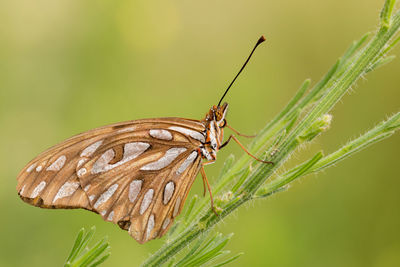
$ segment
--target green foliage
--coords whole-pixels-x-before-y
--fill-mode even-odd
[[[232,234],[225,236],[220,233],[217,233],[212,236],[209,234],[201,235],[192,247],[179,261],[171,260],[168,265],[177,267],[196,266],[223,266],[235,260],[242,255],[241,253],[226,259],[226,258],[218,263],[214,262],[219,260],[224,256],[230,253],[229,251],[224,251],[223,249],[226,245],[232,236]]]
[[[90,241],[91,241],[95,232],[95,226],[94,226],[88,231],[83,228],[80,230],[77,236],[73,247],[68,257],[64,266],[67,267],[94,267],[99,265],[105,261],[111,254],[107,251],[111,248],[106,237],[96,243],[92,248],[87,247]]]

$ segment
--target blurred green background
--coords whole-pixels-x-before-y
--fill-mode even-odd
[[[99,215],[81,210],[44,210],[27,205],[19,199],[15,190],[16,176],[28,161],[45,149],[77,133],[99,126],[120,121],[153,117],[176,116],[201,119],[210,106],[215,104],[237,71],[260,34],[265,34],[268,40],[259,50],[226,99],[230,104],[228,118],[229,124],[245,133],[256,133],[284,106],[305,78],[319,79],[351,43],[366,32],[375,30],[383,0],[229,1],[225,0],[185,1],[97,1],[1,0],[0,5],[0,175],[1,179],[0,196],[0,266],[61,266],[67,257],[77,231],[83,226],[97,225],[97,238],[108,234],[112,247],[112,255],[103,266],[136,266],[163,243],[161,239],[141,246],[117,226],[102,221]],[[217,227],[219,231],[236,233],[229,244],[229,250],[246,252],[233,266],[400,266],[400,195],[399,158],[400,138],[398,134],[315,176],[310,176],[295,183],[289,191],[241,208]],[[291,164],[301,161],[321,149],[328,153],[367,130],[388,115],[398,111],[400,95],[399,59],[368,75],[332,111],[334,118],[331,129],[307,148],[297,152],[291,159]],[[219,152],[219,162],[206,168],[210,180],[214,179],[229,153],[239,156],[244,153],[234,144]],[[190,194],[202,194],[201,179],[198,179]],[[393,53],[400,54],[398,47]]]

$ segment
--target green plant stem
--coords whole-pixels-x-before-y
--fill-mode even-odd
[[[372,144],[382,140],[394,134],[394,132],[400,128],[400,111],[387,120],[381,123],[374,128],[363,135],[349,142],[338,150],[324,157],[308,170],[303,174],[306,175],[310,173],[321,171],[326,168],[363,149]]]
[[[304,176],[321,171],[356,153],[361,150],[390,136],[400,129],[400,111],[387,120],[381,123],[363,135],[351,141],[336,151],[324,157],[322,157],[321,151],[309,160],[295,167],[282,175],[279,176],[275,179],[269,182],[257,191],[256,197],[263,197],[268,196],[275,192],[279,189],[297,179]]]

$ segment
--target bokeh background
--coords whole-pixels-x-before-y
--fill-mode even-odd
[[[163,239],[140,245],[116,226],[102,221],[100,216],[81,210],[44,210],[27,205],[19,199],[15,190],[17,174],[24,165],[41,151],[77,133],[109,123],[140,118],[175,116],[201,119],[211,105],[215,104],[237,71],[260,34],[265,34],[268,40],[258,51],[226,99],[230,104],[228,119],[230,124],[243,132],[256,133],[284,106],[306,77],[316,82],[351,43],[366,32],[375,30],[383,0],[229,1],[225,0],[185,1],[153,1],[1,0],[0,5],[0,212],[0,266],[61,266],[67,257],[77,231],[83,226],[97,225],[97,238],[108,235],[112,246],[112,255],[103,266],[137,266],[151,253],[161,246]],[[219,231],[235,234],[228,246],[231,251],[245,253],[233,266],[400,266],[400,193],[399,157],[400,138],[399,134],[371,147],[318,175],[304,178],[288,191],[241,208],[217,227]],[[399,110],[400,90],[400,60],[396,61],[366,76],[332,111],[334,118],[331,129],[308,148],[297,152],[290,163],[300,162],[322,148],[327,154],[365,131],[387,116]],[[233,144],[219,153],[219,163],[206,167],[210,181],[215,178],[225,158],[231,153],[239,156],[244,153]],[[202,180],[198,178],[190,194],[202,194]],[[393,54],[400,54],[398,47]]]

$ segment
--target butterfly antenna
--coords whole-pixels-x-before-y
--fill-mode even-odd
[[[262,35],[258,40],[256,44],[245,62],[237,74],[228,87],[221,98],[218,104],[219,107],[223,99],[235,81],[247,64],[252,56],[254,52],[258,46],[260,44],[266,40],[266,39],[264,35]]]

